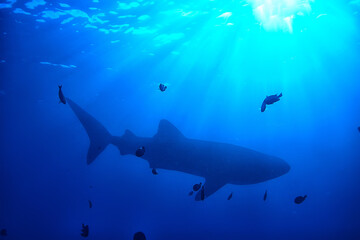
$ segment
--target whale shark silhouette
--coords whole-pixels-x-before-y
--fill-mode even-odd
[[[145,146],[146,151],[142,158],[148,161],[150,168],[173,170],[200,176],[205,178],[204,191],[205,199],[227,184],[244,185],[260,183],[283,175],[290,170],[290,166],[282,159],[264,154],[250,149],[230,144],[198,140],[186,138],[180,131],[167,120],[161,120],[159,124],[158,131],[152,138],[141,137],[135,136],[131,131],[126,130],[123,136],[120,137],[111,135],[102,124],[71,100],[67,98],[68,103],[75,114],[82,124],[86,131],[90,140],[90,145],[87,155],[87,164],[91,164],[99,155],[105,149],[108,144],[114,144],[119,150],[121,155],[135,154],[136,150],[141,146]],[[201,199],[200,190],[195,197],[197,201]]]

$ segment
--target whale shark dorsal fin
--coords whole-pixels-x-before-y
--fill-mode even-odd
[[[136,137],[134,133],[127,129],[126,129],[124,134],[123,137],[129,139],[127,138],[132,138]]]
[[[154,137],[154,138],[163,139],[174,139],[185,138],[183,134],[173,125],[167,120],[164,119],[159,122],[159,124],[158,131]]]

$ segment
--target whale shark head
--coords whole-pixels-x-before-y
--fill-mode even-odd
[[[266,157],[268,158],[264,158],[266,161],[266,165],[263,166],[265,167],[258,166],[258,167],[261,172],[256,176],[260,179],[254,183],[259,182],[266,181],[272,179],[280,177],[289,172],[291,168],[290,166],[287,162],[280,158],[271,156]]]
[[[276,167],[277,169],[276,171],[278,175],[275,177],[279,177],[289,172],[291,168],[289,164],[285,161],[281,159],[279,159]]]

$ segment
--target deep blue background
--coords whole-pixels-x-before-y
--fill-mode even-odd
[[[125,10],[117,9],[117,1],[93,2],[65,1],[73,8],[88,12],[105,13],[109,22],[98,27],[111,29],[110,24],[128,24],[137,28],[148,27],[156,32],[136,34],[120,32],[107,34],[92,28],[86,28],[87,18],[76,18],[67,24],[60,24],[66,18],[54,19],[42,18],[41,11],[61,9],[57,3],[50,1],[33,9],[27,9],[19,0],[10,8],[0,9],[0,60],[0,92],[1,125],[0,134],[0,228],[6,228],[8,232],[6,239],[80,239],[81,223],[90,225],[90,239],[131,239],[134,232],[143,231],[150,239],[360,239],[360,211],[359,204],[360,134],[356,129],[360,125],[359,36],[359,5],[334,1],[315,1],[311,12],[293,20],[293,33],[280,29],[268,31],[258,26],[250,8],[242,8],[234,1],[195,2],[177,1],[157,1],[152,5]],[[246,186],[227,185],[204,202],[196,202],[188,194],[193,184],[205,179],[181,173],[161,170],[157,176],[152,175],[147,162],[132,156],[120,156],[115,146],[109,146],[92,165],[86,165],[86,155],[89,142],[85,131],[68,106],[58,103],[57,84],[62,84],[65,95],[75,101],[104,124],[113,135],[121,136],[127,128],[137,135],[150,137],[156,133],[159,119],[169,119],[186,137],[236,144],[283,158],[291,165],[291,171],[284,176],[261,184]],[[268,108],[264,114],[259,111],[264,96],[284,92],[281,101]],[[144,23],[133,17],[125,21],[107,13],[113,10],[119,14],[150,15],[150,19]],[[176,9],[204,12],[195,16],[187,17],[161,13]],[[216,17],[223,12],[233,12],[234,26],[228,26]],[[178,38],[165,43],[157,38],[160,34],[184,33]],[[296,205],[292,202],[297,195],[309,195],[304,204]],[[72,69],[40,63],[45,62],[77,66]],[[160,92],[157,87],[161,81],[169,86],[166,92]],[[21,8],[33,15],[15,14],[14,8]],[[267,188],[268,199],[265,203],[262,198]],[[234,192],[231,201],[225,200],[230,192]],[[88,208],[89,198],[93,203],[93,209]],[[35,22],[38,18],[47,22]],[[99,10],[88,10],[94,6]]]

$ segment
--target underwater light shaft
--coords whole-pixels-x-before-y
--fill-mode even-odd
[[[303,17],[307,15],[311,12],[311,8],[310,4],[315,1],[303,0],[246,0],[252,6],[254,15],[257,20],[265,30],[272,31],[277,31],[279,30],[291,33],[293,31],[292,22],[293,18],[298,17]]]

